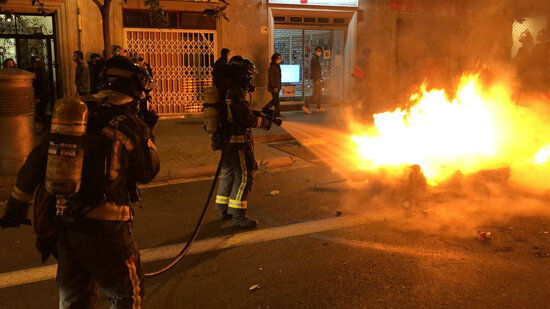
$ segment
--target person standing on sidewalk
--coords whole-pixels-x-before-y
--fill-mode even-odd
[[[3,68],[17,68],[16,64],[14,60],[15,59],[9,58],[8,58],[4,60],[3,64]]]
[[[44,63],[39,56],[34,56],[30,58],[32,67],[28,71],[35,73],[35,77],[33,80],[33,85],[35,100],[35,121],[44,127],[42,128],[45,129],[49,126],[49,110],[51,110],[50,104],[51,100],[50,82],[46,68]]]
[[[144,54],[139,53],[141,54],[138,55],[137,62],[140,66],[142,66],[146,69],[152,79],[153,77],[154,79],[152,67],[148,64],[150,63],[145,62]]]
[[[255,68],[251,61],[241,56],[234,56],[227,66],[227,80],[229,87],[226,97],[227,114],[224,120],[224,135],[228,137],[223,148],[222,174],[216,198],[216,207],[220,214],[220,220],[232,220],[232,225],[245,228],[256,228],[259,222],[247,217],[247,200],[253,184],[254,172],[258,167],[254,156],[252,131],[253,127],[269,130],[271,126],[271,119],[263,118],[259,112],[252,111],[251,102],[247,99],[249,93],[255,90],[253,79]]]
[[[267,103],[261,110],[265,113],[273,107],[275,112],[275,117],[281,118],[280,109],[280,103],[279,94],[281,90],[281,71],[280,64],[282,60],[282,56],[278,53],[274,53],[271,58],[270,66],[268,72],[268,90],[272,96],[272,100]]]
[[[90,74],[90,93],[95,94],[99,91],[101,85],[100,84],[100,73],[104,64],[100,55],[96,53],[93,53],[90,58],[90,61],[88,62],[88,66]]]
[[[313,93],[309,100],[305,99],[305,105],[303,109],[307,114],[311,114],[309,107],[314,100],[317,108],[317,112],[324,112],[325,110],[321,108],[321,102],[322,88],[321,84],[322,76],[322,70],[320,62],[320,58],[322,54],[322,47],[315,47],[315,54],[312,56],[310,64],[310,76],[313,86]]]
[[[77,64],[75,79],[75,83],[77,90],[77,96],[87,95],[90,94],[90,76],[89,69],[87,64],[84,60],[84,54],[80,51],[75,51],[73,55],[73,59]]]
[[[215,62],[212,73],[213,77],[213,82],[214,86],[218,89],[219,99],[217,103],[223,106],[225,105],[225,95],[228,89],[225,73],[229,58],[230,60],[231,51],[224,47],[221,51],[221,57]]]

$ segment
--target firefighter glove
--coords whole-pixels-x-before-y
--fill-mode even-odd
[[[4,214],[0,219],[0,226],[3,228],[18,227],[22,224],[30,224],[30,220],[27,219],[27,215],[29,207],[29,203],[23,202],[18,200],[11,196],[9,200],[8,200]]]

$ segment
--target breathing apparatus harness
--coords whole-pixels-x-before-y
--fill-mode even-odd
[[[205,131],[211,135],[213,150],[222,150],[219,162],[206,200],[201,214],[193,232],[189,240],[183,248],[171,262],[161,269],[154,272],[144,274],[147,279],[161,274],[167,271],[179,262],[186,254],[198,235],[205,218],[214,191],[221,172],[222,163],[224,161],[230,145],[229,140],[231,135],[221,134],[222,140],[221,145],[214,145],[215,135],[220,133],[219,131],[223,125],[220,118],[222,105],[218,101],[218,89],[214,87],[205,88],[204,99],[204,116],[205,120],[204,127]],[[246,85],[245,90],[249,93],[250,102],[252,102],[252,93],[255,89],[253,82],[253,76],[255,72],[255,66],[247,59],[240,56],[234,56],[229,63],[227,72],[229,78],[235,79],[242,85]],[[256,114],[280,126],[282,121],[275,118],[273,113],[265,114],[258,111]],[[227,104],[223,104],[224,108],[229,108]],[[270,127],[263,127],[268,131]]]
[[[227,152],[230,145],[229,140],[230,136],[219,131],[223,130],[223,124],[220,116],[224,114],[221,108],[229,108],[219,100],[218,89],[212,86],[205,89],[204,94],[204,102],[203,104],[205,121],[204,126],[205,131],[211,136],[212,150],[222,150],[215,174],[209,192],[198,221],[190,238],[182,249],[174,259],[164,267],[156,271],[144,274],[147,279],[161,274],[167,271],[175,265],[184,257],[195,240],[203,223],[213,194],[218,180],[221,173],[221,168]],[[247,59],[240,56],[234,56],[229,62],[226,77],[232,79],[242,79],[244,70],[236,71],[235,67],[244,68],[243,64],[248,63],[252,65],[245,68],[247,72],[250,71],[247,82],[248,85],[247,90],[251,100],[251,93],[255,90],[252,83],[252,77],[254,73],[254,68],[252,63]]]

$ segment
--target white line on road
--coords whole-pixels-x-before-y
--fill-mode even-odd
[[[364,216],[343,216],[313,221],[257,230],[235,234],[206,239],[195,242],[187,254],[196,254],[216,250],[224,249],[251,244],[297,236],[310,234],[339,229],[353,227],[367,223],[370,220]],[[38,267],[4,273],[0,273],[0,288],[4,288],[47,280],[55,278],[57,265],[50,265],[48,266]],[[177,244],[141,250],[142,258],[143,262],[149,262],[168,259],[175,257],[183,247],[184,243]]]

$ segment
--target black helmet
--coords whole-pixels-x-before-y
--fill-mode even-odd
[[[145,68],[133,62],[130,58],[122,56],[115,56],[107,61],[102,72],[102,89],[108,90],[112,90],[120,92],[136,98],[140,98],[143,92],[148,92],[155,88],[156,84]]]
[[[251,92],[255,91],[255,87],[253,81],[254,74],[257,72],[256,68],[252,62],[248,59],[244,57],[240,56],[233,56],[227,65],[226,74],[227,74],[227,78],[232,85],[239,85]]]

